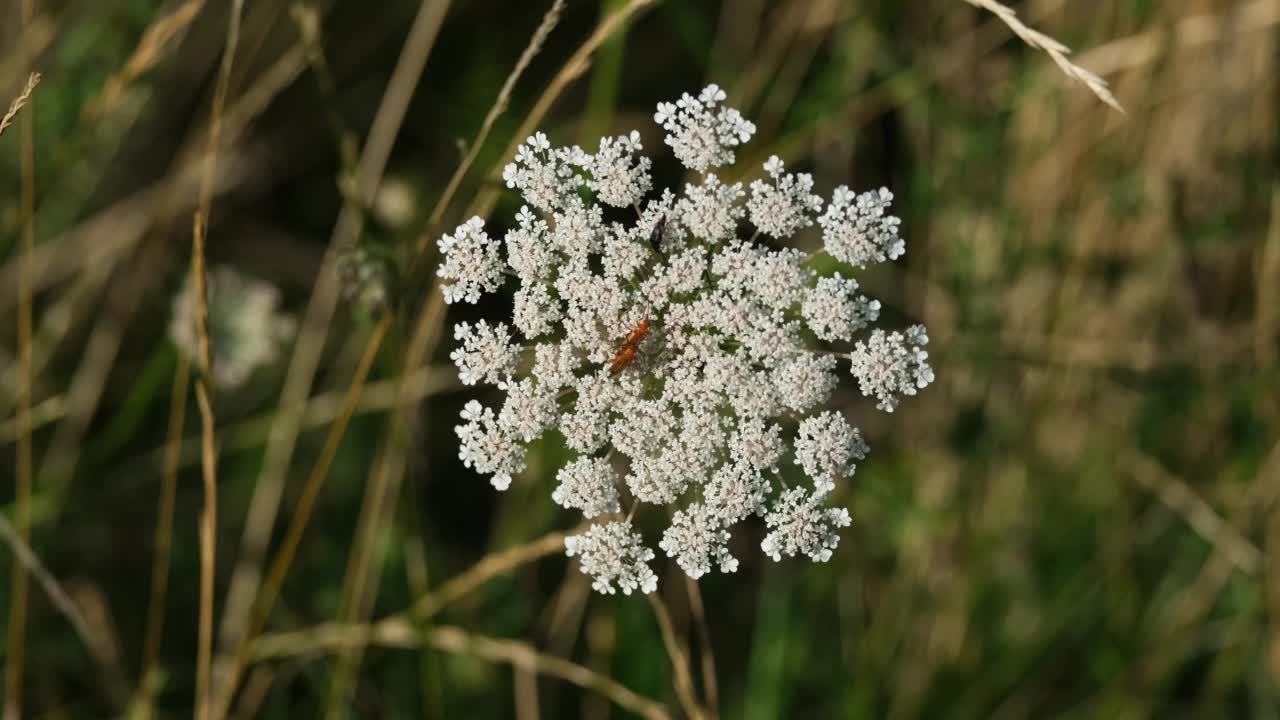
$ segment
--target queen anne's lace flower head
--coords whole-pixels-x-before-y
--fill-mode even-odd
[[[216,266],[208,276],[208,328],[213,347],[212,368],[213,381],[219,388],[232,389],[244,385],[258,368],[272,364],[295,332],[296,320],[281,310],[281,294],[278,288],[264,281],[242,274],[230,266]],[[198,350],[195,315],[197,305],[194,285],[189,274],[182,289],[174,299],[169,331],[170,338],[183,353],[195,358]]]
[[[727,95],[715,84],[706,87],[696,99],[686,93],[675,103],[659,103],[654,119],[667,133],[665,142],[673,148],[674,154],[688,168],[700,172],[708,169],[733,163],[735,158],[732,148],[748,141],[756,129],[753,123],[744,119],[736,109],[719,106]]]
[[[453,236],[445,235],[437,242],[444,259],[437,272],[438,276],[452,282],[442,285],[445,301],[451,303],[459,300],[475,304],[483,292],[494,292],[501,283],[503,264],[499,256],[497,244],[491,240],[484,230],[482,219],[473,218],[457,228]]]
[[[857,377],[863,395],[879,399],[878,408],[890,412],[896,408],[902,396],[911,396],[934,381],[934,372],[927,363],[928,353],[922,348],[929,341],[923,325],[909,327],[905,334],[896,331],[887,333],[879,329],[874,330],[868,340],[858,342],[850,356],[852,373]]]
[[[696,579],[710,571],[713,562],[724,572],[735,572],[739,562],[730,555],[725,545],[731,536],[724,528],[724,520],[719,514],[704,505],[694,504],[683,510],[677,511],[670,526],[664,534],[658,546],[675,560],[689,577]]]
[[[459,378],[464,384],[471,385],[480,382],[496,384],[503,378],[513,373],[519,356],[519,348],[513,345],[508,327],[502,323],[492,326],[482,319],[473,325],[464,321],[455,326],[454,338],[461,342],[461,346],[449,355],[459,370]]]
[[[818,222],[822,226],[825,249],[832,257],[860,268],[888,260],[895,260],[905,253],[905,244],[898,234],[900,219],[886,213],[894,195],[886,188],[856,195],[843,185],[834,191],[832,202]]]
[[[594,578],[593,588],[602,593],[612,594],[616,591],[614,585],[627,595],[638,589],[647,594],[656,590],[657,578],[647,563],[655,557],[654,552],[643,544],[643,538],[624,522],[612,522],[591,527],[582,535],[566,538],[566,555],[579,558],[582,571]]]
[[[795,444],[796,458],[806,474],[814,480],[815,488],[819,493],[827,492],[834,488],[835,478],[851,476],[854,471],[854,460],[863,460],[869,450],[857,429],[850,427],[841,414],[829,411],[807,418],[801,422]]]
[[[764,166],[770,180],[757,180],[751,183],[751,198],[747,205],[752,223],[762,232],[776,238],[788,237],[797,231],[814,223],[812,216],[822,207],[822,198],[810,193],[814,185],[812,177],[808,173],[796,174],[784,173],[784,162],[776,156],[771,156]]]
[[[605,458],[583,457],[569,463],[560,470],[557,476],[558,486],[552,494],[552,499],[562,507],[580,509],[587,519],[604,514],[618,512],[620,508],[617,489],[618,480],[617,473]]]
[[[839,539],[833,529],[847,527],[851,524],[851,518],[844,508],[828,508],[822,505],[821,493],[807,494],[803,488],[793,488],[782,493],[766,518],[766,523],[772,530],[762,543],[762,550],[776,561],[783,555],[792,556],[803,554],[815,561],[824,562],[830,559],[833,549],[838,545]]]
[[[642,504],[670,506],[671,520],[657,545],[691,577],[736,570],[739,561],[728,550],[734,526],[756,515],[768,526],[761,548],[771,558],[800,555],[822,562],[829,558],[850,515],[825,504],[835,486],[851,477],[869,448],[841,413],[825,408],[839,382],[838,364],[847,360],[860,390],[886,411],[933,380],[921,325],[902,332],[867,329],[879,318],[880,303],[859,294],[858,282],[839,273],[819,275],[804,252],[756,238],[762,233],[782,242],[817,222],[827,254],[848,266],[860,267],[902,256],[899,221],[886,212],[893,196],[886,190],[858,195],[839,187],[824,210],[810,175],[788,173],[779,157],[769,158],[759,180],[728,185],[707,170],[734,162],[734,148],[750,139],[755,127],[724,104],[725,93],[713,84],[700,94],[660,105],[655,116],[678,160],[703,176],[678,195],[668,190],[655,194],[638,132],[601,140],[594,154],[577,147],[557,148],[541,132],[527,139],[503,174],[508,185],[521,191],[525,202],[502,241],[490,237],[476,218],[441,239],[445,301],[475,302],[511,276],[516,282],[512,323],[459,322],[453,356],[463,382],[495,384],[507,397],[497,410],[470,401],[457,428],[463,461],[503,491],[523,469],[527,443],[556,429],[574,457],[557,472],[552,500],[598,523],[565,544],[599,592],[653,592],[658,580],[649,566],[655,555],[630,520]],[[632,222],[618,221],[619,209],[636,208]]]
[[[577,163],[591,175],[584,184],[597,194],[599,201],[615,207],[628,207],[639,201],[652,188],[649,174],[650,158],[635,155],[642,147],[639,133],[633,130],[628,136],[601,139],[598,152],[593,155],[579,154]]]

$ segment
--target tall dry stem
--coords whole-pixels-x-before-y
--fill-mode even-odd
[[[10,550],[16,560],[15,564],[34,576],[58,612],[64,616],[84,645],[95,658],[93,636],[83,615],[67,593],[39,559],[31,548],[20,536],[17,530],[4,515],[0,513],[0,539]]]
[[[16,539],[23,544],[30,541],[32,477],[31,408],[34,380],[32,368],[33,274],[35,185],[34,176],[34,127],[32,114],[30,110],[22,117],[21,138],[21,255],[19,268],[17,341],[19,374],[17,406],[18,432],[15,465],[15,505]],[[5,693],[3,712],[5,720],[17,720],[21,715],[28,598],[28,576],[23,563],[15,562],[12,571],[12,586],[4,685]],[[40,74],[30,70],[26,86],[0,122],[0,135],[21,109],[30,102],[33,90],[40,80]],[[33,14],[32,0],[22,2],[22,20],[24,28],[29,28]],[[28,68],[33,64],[33,54],[23,33],[23,52]]]
[[[1030,46],[1045,52],[1065,75],[1083,84],[1096,96],[1105,103],[1121,113],[1126,112],[1111,92],[1106,81],[1098,75],[1072,62],[1069,57],[1071,49],[1053,38],[1024,24],[1017,16],[1013,9],[994,0],[964,0],[969,4],[988,11],[994,14],[1009,27],[1011,31]]]
[[[86,104],[82,116],[87,119],[95,120],[115,109],[136,80],[158,65],[164,54],[191,25],[205,4],[205,0],[187,0],[170,12],[158,18],[144,31],[132,53],[121,68],[108,78],[100,92]]]
[[[363,210],[373,198],[449,4],[449,0],[424,1],[406,39],[357,162],[353,184],[336,221],[327,252],[302,321],[302,327],[291,358],[279,405],[280,411],[270,433],[263,467],[251,501],[242,544],[242,553],[233,572],[220,634],[222,648],[215,677],[218,717],[222,717],[230,706],[248,638],[246,627],[255,612],[266,545],[274,527],[283,491],[284,480],[302,425],[301,410],[305,405],[337,305],[338,287],[334,265],[337,254],[353,246],[363,223]],[[390,317],[383,315],[371,341],[374,353],[390,325]],[[348,393],[358,398],[364,379],[352,382]],[[330,435],[340,441],[346,425],[332,427]],[[327,469],[311,473],[322,481]]]
[[[602,19],[593,32],[561,68],[538,99],[514,134],[501,158],[514,158],[518,146],[534,131],[570,84],[581,76],[589,69],[593,56],[611,36],[639,13],[654,4],[657,0],[631,0],[626,5]],[[479,193],[463,215],[486,217],[497,200],[504,163],[500,162],[495,164],[490,174],[486,189]],[[424,240],[419,240],[419,249],[423,247]]]
[[[676,635],[676,628],[671,623],[671,615],[656,592],[644,596],[653,610],[654,619],[658,621],[658,629],[662,637],[662,644],[667,647],[667,656],[671,661],[672,684],[676,686],[676,695],[690,720],[701,720],[706,716],[694,695],[694,677],[689,668],[689,653]]]
[[[264,623],[274,598],[265,603],[256,600],[262,557],[279,506],[284,477],[301,425],[301,413],[336,306],[337,288],[332,265],[337,252],[350,248],[358,236],[363,219],[363,208],[371,201],[383,175],[390,153],[449,6],[451,0],[424,0],[413,22],[357,163],[353,190],[340,211],[321,271],[305,316],[282,395],[280,421],[273,427],[262,474],[252,500],[245,532],[245,553],[233,574],[221,639],[227,647],[226,658],[220,657],[216,693],[217,719],[226,715],[245,662],[248,645],[258,630],[244,625]],[[375,357],[392,319],[384,312],[364,354]],[[317,493],[328,471],[328,460],[314,466],[305,493]],[[347,394],[353,413],[368,372],[353,379]],[[344,421],[332,427],[326,445],[339,443],[351,414],[347,413]],[[290,533],[302,534],[310,517],[295,517]],[[292,552],[282,564],[280,553],[276,558],[281,583],[292,561]]]
[[[228,92],[233,61],[240,34],[244,0],[232,0],[226,41],[212,103],[209,136],[201,173],[198,205],[193,217],[192,273],[195,279],[196,305],[195,318],[200,372],[196,385],[196,396],[202,422],[202,469],[204,504],[199,523],[201,569],[197,663],[195,687],[195,715],[198,720],[207,720],[211,710],[209,688],[212,650],[217,509],[217,459],[214,412],[212,402],[212,354],[208,326],[208,297],[206,259],[206,243],[217,157],[221,139],[222,114]]]
[[[255,605],[249,627],[240,637],[228,665],[217,700],[217,717],[223,717],[228,710],[238,682],[248,662],[252,642],[265,626],[288,571],[296,555],[329,468],[335,456],[345,430],[359,402],[360,392],[371,369],[382,341],[390,327],[389,316],[384,316],[367,346],[357,368],[352,383],[345,396],[340,414],[327,435],[325,444],[304,486],[282,544],[276,554]]]
[[[711,717],[719,717],[719,695],[716,666],[710,630],[703,600],[697,580],[686,576],[685,581],[691,609],[698,635],[701,661],[701,672],[707,709]]]
[[[35,88],[43,77],[37,72],[30,72],[27,82],[23,90],[12,102],[5,114],[0,120],[0,135],[2,135],[7,128],[11,126],[14,120],[25,105],[27,105]]]
[[[677,696],[687,716],[692,720],[700,720],[706,716],[696,699],[687,650],[677,637],[667,609],[656,592],[645,596],[652,608],[658,625],[662,639],[672,665],[673,682]]]
[[[670,720],[671,714],[663,704],[640,695],[607,676],[557,656],[544,654],[525,642],[471,634],[453,626],[439,626],[423,634],[410,624],[379,625],[306,632],[290,633],[261,638],[254,648],[254,658],[294,657],[335,650],[352,645],[397,648],[417,648],[425,645],[440,651],[509,664],[522,671],[559,678],[582,688],[597,692],[625,710],[651,720]],[[313,642],[319,636],[321,643]]]
[[[564,7],[564,0],[555,0],[506,79],[484,120],[478,133],[469,146],[467,154],[450,179],[435,206],[428,220],[428,230],[432,231],[439,223],[461,181],[477,157],[496,121],[506,109],[515,85],[533,59],[540,51],[546,39],[558,23]],[[422,243],[431,237],[424,233],[419,242],[418,253],[422,254],[425,248]]]
[[[172,386],[170,411],[163,457],[162,483],[158,503],[148,606],[141,667],[139,675],[139,688],[144,690],[150,687],[148,677],[154,668],[159,654],[164,623],[178,471],[180,464],[183,429],[185,421],[190,373],[190,359],[185,353],[179,353]]]

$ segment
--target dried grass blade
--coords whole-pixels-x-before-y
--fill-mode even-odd
[[[36,86],[38,85],[42,78],[41,74],[37,72],[32,72],[29,76],[23,91],[13,100],[9,108],[5,114],[0,120],[0,136],[12,124],[17,115],[29,101]]]
[[[994,0],[963,0],[971,5],[988,11],[994,14],[1009,27],[1011,31],[1029,45],[1046,53],[1065,75],[1083,84],[1096,96],[1105,103],[1123,114],[1125,110],[1111,92],[1106,81],[1096,74],[1072,62],[1068,57],[1071,51],[1067,46],[1047,35],[1024,24],[1017,16],[1013,9]]]

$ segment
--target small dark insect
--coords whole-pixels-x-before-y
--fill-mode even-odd
[[[638,346],[650,332],[650,320],[646,318],[639,323],[627,336],[611,361],[610,368],[611,373],[618,374],[634,361],[638,352]]]
[[[661,243],[664,233],[667,220],[666,215],[662,215],[649,235],[649,241],[650,244],[656,252],[661,252]]]

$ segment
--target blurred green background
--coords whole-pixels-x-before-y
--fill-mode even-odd
[[[836,490],[855,520],[830,563],[773,562],[758,553],[763,526],[748,523],[732,542],[743,564],[700,580],[710,643],[675,563],[655,563],[677,635],[690,644],[696,678],[711,647],[721,715],[726,718],[1280,717],[1280,0],[1029,0],[1015,8],[1032,25],[1075,49],[1075,61],[1104,76],[1128,113],[1118,114],[1025,45],[998,19],[958,0],[666,0],[638,10],[599,46],[537,122],[556,144],[592,143],[600,134],[639,129],[654,160],[657,187],[681,180],[652,122],[654,105],[713,82],[721,85],[760,132],[740,155],[738,174],[773,154],[814,175],[819,192],[889,186],[903,220],[907,257],[857,277],[884,304],[889,324],[927,323],[938,382],[887,416],[844,384],[834,403],[859,426],[873,449],[852,482]],[[216,616],[223,627],[236,568],[271,561],[314,468],[364,350],[379,331],[379,309],[339,300],[331,322],[305,319],[328,246],[391,269],[386,286],[393,319],[265,628],[284,650],[249,666],[238,683],[232,710],[241,717],[607,717],[631,716],[599,692],[485,654],[482,635],[569,660],[681,714],[663,640],[643,598],[592,594],[589,581],[556,552],[496,572],[434,613],[405,612],[491,554],[568,529],[579,521],[549,500],[559,446],[535,443],[529,470],[501,495],[458,462],[453,430],[461,405],[495,397],[456,384],[448,326],[459,319],[506,317],[510,297],[450,309],[428,354],[399,384],[419,323],[441,327],[430,302],[434,257],[409,262],[418,239],[434,240],[479,208],[495,234],[510,225],[519,200],[496,181],[510,141],[617,0],[571,0],[434,223],[431,214],[551,1],[248,0],[231,73],[213,196],[208,257],[277,288],[296,338],[216,400],[219,443]],[[191,218],[230,2],[196,0],[38,0],[28,24],[17,0],[0,0],[0,106],[19,93],[27,75],[23,46],[45,78],[17,124],[0,138],[0,510],[15,519],[23,210],[20,153],[33,127],[35,248],[32,549],[82,616],[84,638],[33,583],[24,620],[22,718],[190,717],[196,668],[201,503],[199,414],[185,407],[168,560],[156,565],[156,527],[166,518],[165,451],[177,378],[186,371],[169,337],[170,312],[191,261]],[[360,654],[318,649],[334,622],[405,618]],[[11,551],[0,553],[6,667],[16,662]],[[290,453],[282,398],[311,399]],[[170,568],[161,610],[154,608],[156,568]]]

